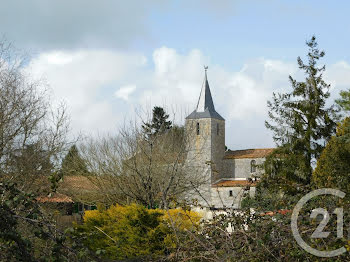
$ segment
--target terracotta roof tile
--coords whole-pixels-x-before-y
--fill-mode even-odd
[[[104,192],[111,190],[116,180],[112,177],[79,176],[64,176],[62,181],[59,185],[57,192],[61,193],[70,197],[76,202],[91,203],[98,201],[104,201]],[[101,190],[104,187],[105,191]]]
[[[79,191],[84,190],[89,191],[98,190],[98,187],[90,180],[93,178],[89,179],[88,177],[82,176],[64,176],[62,183],[60,186],[62,188]]]
[[[47,196],[40,196],[36,198],[37,201],[42,203],[46,202],[57,203],[73,203],[73,200],[69,197],[65,195],[58,193],[54,193],[51,197]]]
[[[274,211],[270,211],[263,213],[259,214],[262,216],[273,216],[278,213],[278,214],[285,215],[291,212],[292,212],[292,210],[284,209],[280,209],[282,210]]]
[[[235,159],[254,158],[264,158],[273,152],[274,148],[264,148],[260,149],[252,149],[238,150],[232,151],[230,150],[225,153],[224,159]]]

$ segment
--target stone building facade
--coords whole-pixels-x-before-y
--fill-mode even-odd
[[[207,77],[207,73],[205,69],[205,77],[197,105],[196,109],[188,116],[186,117],[185,128],[187,140],[187,152],[186,165],[189,175],[196,177],[196,181],[200,184],[197,189],[189,193],[190,197],[197,199],[201,205],[207,206],[218,209],[227,208],[239,208],[242,199],[244,195],[249,194],[253,196],[255,192],[255,183],[262,171],[259,167],[264,161],[267,155],[271,153],[273,149],[269,148],[228,151],[225,150],[225,120],[215,109]]]

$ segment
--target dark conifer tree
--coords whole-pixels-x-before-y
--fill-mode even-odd
[[[61,171],[63,176],[68,175],[86,175],[88,172],[86,165],[84,161],[81,157],[79,153],[79,151],[75,144],[70,149],[65,157],[62,162],[62,167]]]
[[[299,56],[297,60],[299,68],[305,73],[305,80],[299,82],[289,75],[289,79],[293,90],[289,93],[281,94],[277,94],[273,93],[273,97],[272,101],[268,101],[269,115],[269,121],[265,122],[266,127],[274,132],[273,138],[278,148],[270,160],[274,159],[273,163],[267,161],[267,173],[272,173],[269,168],[273,167],[273,173],[288,180],[304,184],[310,184],[313,168],[323,149],[325,144],[335,132],[337,115],[337,112],[334,106],[327,107],[326,102],[330,95],[329,91],[330,85],[323,80],[323,74],[325,70],[325,66],[318,66],[318,62],[326,53],[318,49],[315,36],[314,36],[306,43],[309,49],[306,64]]]
[[[171,129],[172,127],[172,122],[168,121],[169,115],[165,112],[163,108],[158,106],[155,106],[152,111],[153,115],[152,116],[152,121],[149,123],[144,123],[142,126],[143,131],[148,138],[155,135],[163,133],[167,130]]]

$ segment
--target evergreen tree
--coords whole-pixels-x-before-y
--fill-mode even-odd
[[[337,115],[334,106],[326,107],[326,101],[329,96],[329,91],[330,85],[323,80],[323,74],[325,70],[325,66],[317,66],[318,60],[324,56],[326,52],[318,50],[316,39],[314,36],[306,43],[309,48],[307,56],[308,60],[306,64],[299,56],[297,60],[299,68],[305,73],[306,77],[304,81],[299,82],[289,75],[289,79],[293,89],[290,93],[280,94],[273,94],[273,100],[268,102],[270,122],[266,121],[265,124],[268,129],[272,130],[274,134],[273,138],[278,147],[275,152],[266,164],[266,173],[278,175],[287,180],[308,185],[311,180],[313,166],[323,150],[325,141],[328,141],[335,131]],[[274,170],[270,170],[272,166]]]
[[[88,172],[86,165],[84,161],[81,157],[79,153],[79,151],[75,144],[70,149],[65,157],[62,162],[62,166],[61,170],[63,176],[68,175],[86,175]]]
[[[172,122],[168,121],[169,115],[167,114],[166,113],[162,107],[155,106],[152,111],[153,115],[152,117],[152,121],[149,123],[144,123],[142,126],[143,131],[148,138],[157,134],[162,133],[167,130],[172,128]]]
[[[341,98],[336,100],[336,102],[342,110],[346,112],[350,112],[350,89],[346,91],[341,91],[340,94]]]
[[[337,130],[337,134],[333,136],[325,148],[320,157],[317,163],[317,166],[313,175],[313,181],[317,187],[321,188],[324,187],[333,188],[337,188],[346,192],[349,192],[350,188],[350,118],[346,118],[339,126]]]

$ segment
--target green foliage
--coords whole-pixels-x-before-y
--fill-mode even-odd
[[[287,209],[292,209],[298,201],[306,192],[305,190],[301,188],[294,194],[285,194],[285,190],[272,190],[276,188],[274,186],[266,188],[264,184],[260,183],[258,186],[256,195],[254,198],[248,197],[244,198],[241,204],[242,208],[253,208],[258,212],[262,212]]]
[[[116,259],[129,259],[133,258],[144,259],[154,259],[158,257],[165,256],[170,250],[176,246],[174,233],[172,227],[181,230],[188,229],[197,224],[200,218],[196,213],[177,210],[169,210],[169,212],[162,210],[151,210],[139,205],[134,204],[127,206],[115,205],[106,210],[99,210],[87,211],[84,216],[84,223],[81,225],[75,225],[74,231],[70,233],[72,239],[78,238],[83,241],[84,246],[79,248],[87,248],[103,258]]]
[[[88,172],[86,165],[84,161],[81,157],[78,148],[74,144],[69,150],[62,162],[62,172],[63,176],[70,175],[86,175]]]
[[[336,100],[336,102],[340,107],[343,111],[348,112],[350,112],[350,89],[346,91],[341,91],[340,94],[341,98]]]
[[[265,122],[267,128],[273,131],[274,135],[273,137],[278,147],[274,153],[266,163],[266,171],[269,175],[273,174],[284,180],[288,180],[298,183],[308,185],[311,180],[313,163],[318,159],[324,147],[324,140],[328,141],[335,130],[337,115],[334,106],[326,107],[326,101],[329,96],[329,91],[330,85],[323,80],[323,74],[325,70],[325,66],[317,66],[318,60],[322,58],[326,53],[318,50],[317,45],[316,38],[312,37],[307,43],[309,49],[307,57],[309,62],[306,65],[299,56],[297,60],[300,69],[305,72],[306,77],[304,81],[298,82],[290,76],[289,78],[293,89],[292,92],[283,94],[273,94],[273,100],[268,102],[270,122]]]
[[[62,162],[61,168],[59,170],[55,170],[50,174],[49,179],[49,180],[51,184],[51,191],[55,193],[59,186],[59,182],[61,182],[64,176],[77,176],[88,175],[89,173],[85,162],[81,157],[78,148],[74,144],[69,150]]]
[[[34,194],[21,192],[17,187],[15,183],[8,183],[4,182],[0,184],[0,193],[1,197],[0,204],[0,261],[76,261],[75,255],[67,246],[66,239],[64,235],[56,229],[55,225],[52,220],[48,219],[41,210],[39,205],[35,202]]]
[[[162,107],[155,106],[152,111],[153,115],[152,117],[152,121],[149,123],[144,123],[142,126],[143,131],[145,135],[149,138],[160,133],[165,133],[163,132],[171,128],[172,128],[172,122],[168,121],[169,115],[167,114],[166,113]]]
[[[317,163],[317,166],[313,174],[313,181],[316,186],[320,188],[326,187],[333,188],[337,188],[346,192],[350,192],[350,118],[346,118],[343,122],[339,124],[336,135],[331,138],[326,147],[322,153],[320,158]]]

